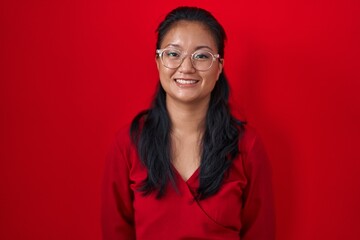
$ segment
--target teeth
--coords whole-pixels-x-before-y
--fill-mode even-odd
[[[193,84],[197,82],[196,80],[188,80],[180,79],[176,79],[176,82],[182,84]]]

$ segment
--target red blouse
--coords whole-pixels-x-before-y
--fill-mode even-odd
[[[181,240],[189,239],[268,240],[275,239],[274,235],[275,227],[270,165],[262,144],[252,128],[246,127],[245,133],[239,144],[241,153],[234,161],[229,173],[218,193],[204,200],[196,201],[193,194],[199,185],[199,173],[198,169],[186,182],[174,168],[178,191],[169,183],[165,196],[159,199],[155,199],[155,193],[145,197],[137,190],[139,185],[147,176],[147,170],[140,162],[136,150],[129,137],[129,128],[123,129],[117,134],[115,142],[108,156],[105,171],[102,198],[102,227],[104,240],[136,239],[141,240]]]

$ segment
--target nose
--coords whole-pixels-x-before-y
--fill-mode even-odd
[[[191,58],[191,56],[186,56],[182,61],[182,62],[179,67],[179,71],[182,72],[195,72],[196,70],[193,65]]]

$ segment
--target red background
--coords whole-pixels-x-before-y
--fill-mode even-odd
[[[101,180],[105,154],[116,130],[128,122],[140,110],[147,107],[152,96],[158,79],[154,61],[155,29],[167,11],[180,4],[198,5],[212,11],[227,30],[229,40],[226,48],[225,69],[232,85],[233,105],[244,113],[263,138],[273,166],[276,203],[278,240],[360,239],[360,163],[359,144],[360,126],[359,96],[360,78],[360,5],[357,0],[251,1],[82,1],[9,1],[0,2],[0,22],[1,26],[0,49],[1,158],[0,165],[0,238],[8,240],[17,239],[75,239],[100,239],[99,213]]]

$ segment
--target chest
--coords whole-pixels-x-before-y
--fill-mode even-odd
[[[201,144],[197,137],[184,137],[182,138],[173,138],[172,143],[172,158],[171,160],[174,167],[180,175],[184,181],[189,179],[200,166],[201,154]]]
[[[184,236],[193,236],[199,239],[207,239],[206,236],[215,236],[220,233],[223,234],[228,234],[226,239],[238,239],[238,235],[241,228],[241,216],[243,192],[247,182],[241,163],[241,157],[234,162],[228,176],[217,194],[205,200],[197,201],[194,198],[193,192],[199,185],[199,171],[197,170],[185,181],[179,172],[175,172],[176,179],[176,189],[169,183],[164,197],[160,199],[156,198],[155,194],[144,196],[137,190],[143,180],[147,175],[146,169],[135,159],[130,171],[131,187],[134,197],[133,205],[135,214],[137,236],[155,236],[159,239],[167,239],[165,235],[161,238],[160,234],[164,233],[173,236],[177,236],[179,240]],[[159,231],[158,226],[167,226]],[[222,235],[219,239],[224,239]]]

